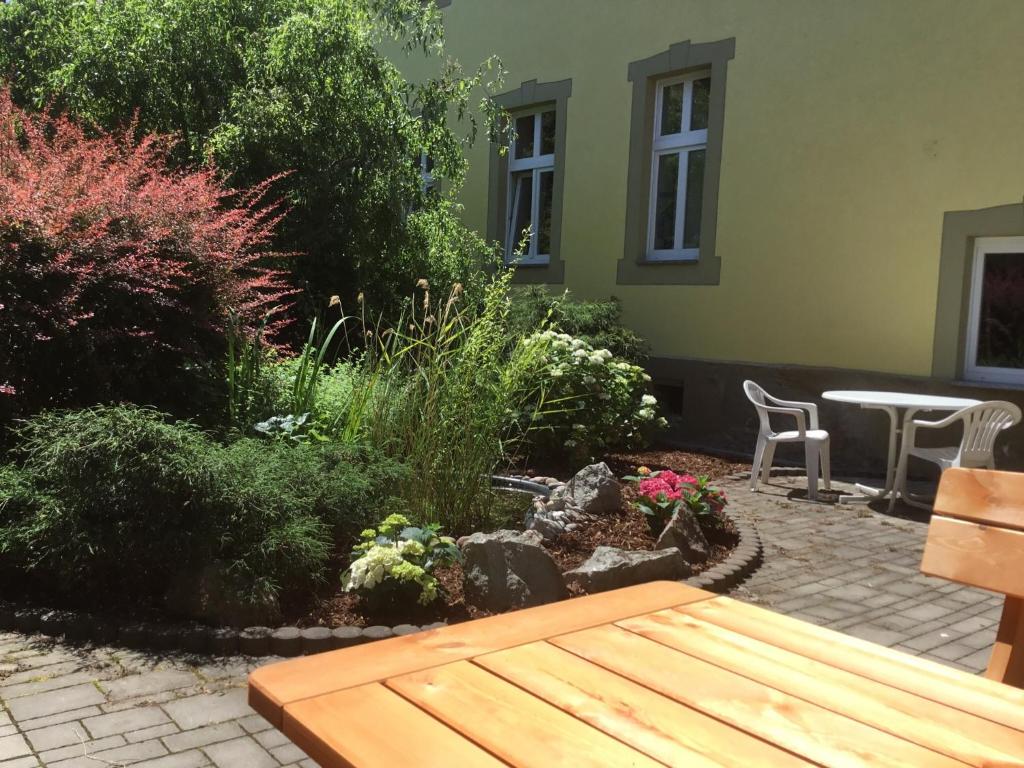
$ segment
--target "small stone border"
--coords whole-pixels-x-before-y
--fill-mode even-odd
[[[761,564],[763,557],[763,549],[758,531],[752,524],[740,522],[730,516],[736,528],[739,539],[738,545],[724,561],[701,573],[683,581],[687,585],[714,592],[723,593],[739,584],[753,573]]]
[[[229,656],[233,655],[294,657],[355,646],[368,642],[407,635],[447,626],[444,621],[422,626],[403,624],[392,626],[377,625],[363,628],[354,626],[301,628],[290,626],[275,629],[261,626],[241,629],[209,627],[198,623],[171,624],[132,622],[120,625],[109,619],[85,613],[0,603],[0,631],[16,631],[26,634],[39,633],[52,638],[64,637],[68,642],[123,646],[129,648]],[[759,534],[754,526],[729,516],[736,528],[739,539],[738,545],[726,560],[681,583],[714,592],[724,592],[740,583],[756,570],[762,561],[763,551]],[[553,489],[565,484],[553,478],[512,476],[512,479],[544,484]]]
[[[227,656],[240,654],[257,657],[271,655],[289,657],[311,654],[349,647],[377,640],[408,635],[445,626],[445,621],[421,626],[406,624],[391,626],[380,625],[367,627],[343,626],[332,629],[324,627],[250,627],[242,629],[208,627],[200,624],[169,624],[134,622],[119,625],[105,618],[77,612],[0,604],[0,631],[16,631],[26,634],[38,633],[53,638],[64,637],[68,642],[123,646],[127,648]]]

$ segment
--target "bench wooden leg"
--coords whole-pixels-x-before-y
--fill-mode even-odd
[[[1005,602],[995,643],[985,677],[1016,687],[1024,688],[1024,598],[1007,596]]]

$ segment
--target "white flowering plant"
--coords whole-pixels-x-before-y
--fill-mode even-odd
[[[528,336],[525,343],[542,349],[543,404],[530,427],[532,443],[539,453],[548,456],[570,456],[575,459],[588,459],[610,449],[644,447],[654,431],[666,427],[665,419],[657,415],[657,399],[648,392],[649,377],[642,368],[612,355],[607,349],[596,349],[583,340],[550,329]]]
[[[364,530],[361,534],[361,543],[354,548],[350,566],[342,576],[342,586],[347,591],[356,592],[379,606],[407,601],[414,595],[419,604],[426,605],[437,599],[440,585],[432,573],[436,567],[461,562],[462,554],[451,537],[439,535],[440,527],[435,524],[415,528],[405,516],[393,513],[376,527]]]

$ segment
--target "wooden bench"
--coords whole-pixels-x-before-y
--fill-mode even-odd
[[[980,469],[951,468],[944,472],[940,481],[921,566],[923,573],[1000,593],[1006,596],[996,640],[986,674],[990,679],[1024,688],[1024,474]]]

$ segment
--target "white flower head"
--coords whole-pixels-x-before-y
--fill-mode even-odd
[[[644,394],[640,402],[645,406],[653,406],[657,404],[657,399],[653,396],[648,394]]]

